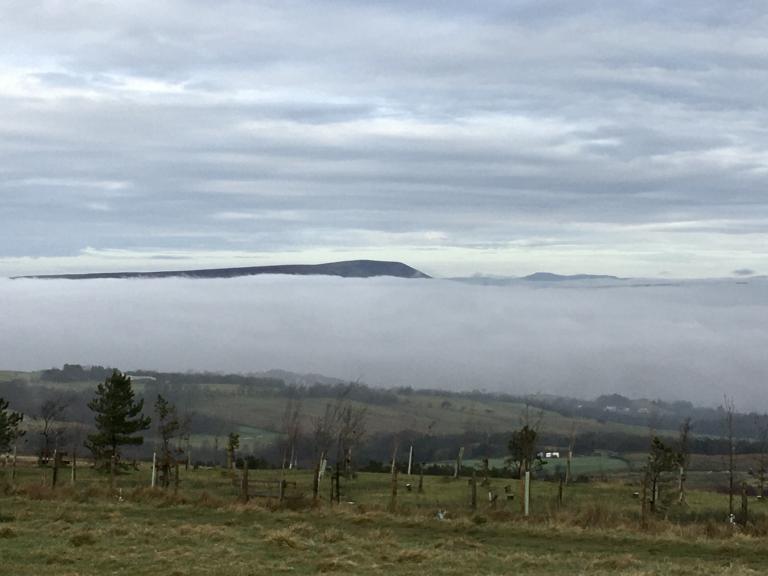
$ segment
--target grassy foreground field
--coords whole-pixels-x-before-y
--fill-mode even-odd
[[[477,511],[470,510],[467,481],[426,476],[423,495],[405,488],[412,479],[400,479],[396,512],[387,512],[391,483],[388,474],[364,474],[345,485],[341,504],[329,504],[327,479],[321,487],[325,496],[315,507],[309,506],[309,473],[293,473],[297,493],[307,497],[291,504],[295,509],[277,509],[277,501],[258,498],[246,503],[237,502],[233,479],[219,469],[183,472],[179,492],[146,489],[148,477],[146,469],[119,477],[117,491],[109,492],[104,478],[84,468],[75,488],[64,482],[54,491],[40,485],[39,469],[20,469],[15,488],[7,488],[0,500],[0,575],[183,574],[255,575],[276,573],[491,574],[763,574],[768,566],[768,546],[765,514],[757,510],[751,528],[732,528],[726,521],[727,498],[719,494],[693,491],[687,509],[672,508],[641,531],[638,526],[638,501],[632,497],[633,486],[621,482],[575,485],[568,489],[565,506],[556,506],[556,484],[541,482],[534,484],[533,517],[523,519],[517,502],[501,502],[494,509],[480,496]],[[253,481],[275,477],[276,471],[252,472]],[[503,492],[503,480],[494,480],[491,489]],[[448,512],[444,521],[436,517],[437,509]]]

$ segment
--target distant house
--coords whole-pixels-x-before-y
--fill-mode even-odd
[[[560,457],[560,452],[558,451],[542,451],[537,454],[537,457],[545,459],[559,459]]]

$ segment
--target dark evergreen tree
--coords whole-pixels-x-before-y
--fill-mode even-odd
[[[0,453],[8,450],[14,441],[24,433],[19,428],[24,416],[19,413],[8,411],[9,402],[0,397]]]
[[[149,428],[151,419],[142,415],[143,399],[135,401],[130,377],[115,369],[111,376],[106,378],[104,383],[98,385],[95,396],[87,405],[95,414],[96,433],[88,435],[86,445],[93,454],[95,459],[105,465],[114,456],[116,464],[120,458],[119,448],[124,445],[142,445],[143,437],[137,433]]]

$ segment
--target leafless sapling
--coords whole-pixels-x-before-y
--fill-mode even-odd
[[[65,429],[63,425],[65,411],[67,410],[68,404],[66,400],[59,398],[54,398],[43,401],[35,418],[38,422],[39,428],[38,433],[40,437],[40,447],[38,455],[38,461],[40,465],[47,465],[54,451],[58,449],[62,443],[65,433]]]

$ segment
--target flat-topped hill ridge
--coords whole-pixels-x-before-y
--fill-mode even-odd
[[[13,277],[16,279],[69,279],[73,280],[138,278],[145,279],[178,277],[189,278],[229,278],[268,274],[309,276],[313,275],[334,276],[349,278],[365,278],[386,276],[404,278],[430,278],[428,275],[401,262],[395,262],[371,260],[353,260],[319,264],[302,264],[200,269],[188,270],[136,272],[105,272],[74,274],[56,274]]]

